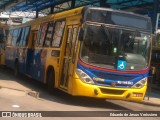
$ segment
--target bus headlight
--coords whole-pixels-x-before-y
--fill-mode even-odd
[[[77,74],[83,82],[91,84],[94,84],[93,80],[89,77],[86,73],[79,69],[76,69],[76,72]]]
[[[145,84],[147,80],[147,78],[144,78],[142,79],[133,85],[132,88],[142,88]]]

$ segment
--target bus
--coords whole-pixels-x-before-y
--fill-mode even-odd
[[[71,95],[107,99],[105,98],[115,99],[139,101],[143,100],[146,92],[149,69],[150,64],[152,31],[150,18],[129,12],[95,7],[81,7],[40,18],[10,29],[6,49],[6,65],[14,70],[16,76],[20,73],[24,74],[47,85],[49,90],[54,91],[54,88],[59,89]]]
[[[9,27],[8,25],[0,24],[0,65],[5,65],[5,52],[6,40]]]

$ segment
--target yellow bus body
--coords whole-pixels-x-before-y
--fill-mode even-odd
[[[144,99],[145,94],[147,87],[147,82],[141,89],[125,88],[107,87],[103,86],[88,84],[81,81],[79,77],[76,73],[77,64],[79,56],[79,51],[81,42],[79,40],[77,44],[77,49],[75,58],[75,62],[69,62],[70,68],[68,72],[68,85],[65,80],[61,85],[61,80],[63,76],[62,71],[64,67],[63,65],[64,59],[69,59],[70,61],[72,56],[70,56],[66,58],[65,53],[65,49],[67,38],[67,31],[70,27],[72,28],[76,28],[78,34],[78,31],[83,25],[81,21],[82,17],[82,11],[83,7],[82,7],[74,9],[63,12],[52,15],[51,15],[28,22],[20,26],[15,27],[10,29],[12,30],[23,27],[27,26],[31,26],[31,30],[30,31],[28,45],[25,47],[17,47],[18,50],[19,48],[20,53],[18,54],[22,54],[24,48],[38,50],[42,50],[41,58],[43,58],[43,53],[45,57],[44,66],[44,71],[45,71],[43,79],[43,83],[47,83],[47,77],[49,70],[54,70],[54,87],[74,96],[82,96],[98,98],[120,99],[125,100],[133,100],[140,101]],[[61,20],[65,20],[66,24],[65,22],[64,34],[63,34],[61,46],[59,48],[49,47],[44,47],[36,46],[33,48],[32,44],[33,34],[37,35],[38,37],[38,31],[40,28],[41,24],[53,21],[58,21]],[[59,56],[55,57],[51,55],[53,51],[59,51]],[[8,45],[7,47],[9,48],[13,48],[13,46]],[[138,97],[133,94],[137,94],[142,95]],[[106,91],[110,91],[109,93]]]

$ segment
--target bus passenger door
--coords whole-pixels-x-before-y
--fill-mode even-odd
[[[67,29],[67,36],[65,41],[66,41],[65,47],[64,50],[64,55],[62,65],[61,72],[61,76],[60,87],[64,89],[69,91],[69,89],[67,89],[72,87],[68,85],[72,85],[68,83],[71,82],[74,74],[75,62],[76,55],[76,51],[78,43],[77,34],[78,36],[78,27],[80,26],[76,25],[72,25],[74,26],[68,26]]]

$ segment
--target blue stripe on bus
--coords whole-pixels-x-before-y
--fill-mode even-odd
[[[116,73],[108,72],[100,70],[96,70],[94,69],[88,68],[84,66],[78,62],[77,68],[82,70],[86,73],[92,78],[100,78],[104,80],[102,81],[94,81],[95,83],[96,84],[104,86],[110,86],[112,82],[114,82],[118,85],[115,87],[126,87],[130,88],[132,86],[137,82],[142,79],[148,76],[148,72],[147,72],[143,74],[124,74]]]
[[[20,56],[19,55],[17,52],[17,48],[13,47],[8,47],[6,50],[6,65],[11,68],[14,69],[15,65],[15,61],[17,57],[19,64],[19,72],[25,74],[26,74],[37,80],[42,81],[44,80],[45,66],[45,62],[46,56],[43,55],[43,59],[41,56],[42,52],[44,53],[47,51],[45,50],[39,49],[35,50],[24,48],[18,48],[22,50],[24,50],[24,55]]]
[[[27,60],[28,62],[26,64],[26,68],[27,74],[28,74],[33,77],[33,78],[37,80],[42,81],[44,80],[45,66],[45,61],[46,57],[45,55],[42,59],[41,55],[42,53],[43,52],[47,50],[38,49],[34,50],[30,49],[28,49]]]

